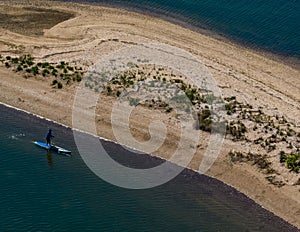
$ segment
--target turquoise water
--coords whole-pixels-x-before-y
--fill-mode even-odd
[[[0,172],[1,176],[0,187],[0,231],[240,231],[297,231],[282,220],[270,213],[264,210],[242,194],[216,180],[207,177],[188,170],[167,184],[149,190],[132,190],[124,189],[108,184],[97,177],[87,168],[77,151],[73,139],[71,130],[58,125],[0,105],[0,160]],[[124,150],[119,146],[109,142],[104,142],[106,149],[118,160],[131,166],[152,166],[163,161],[149,156],[132,154]],[[50,126],[54,132],[55,142],[73,151],[72,158],[48,152],[35,146],[32,141],[44,138],[46,131]]]
[[[269,0],[265,1],[261,0],[175,0],[142,0],[138,1],[132,0],[83,0],[78,2],[93,3],[97,3],[135,10],[144,13],[152,14],[188,26],[196,28],[203,28],[211,30],[228,38],[257,49],[261,49],[278,54],[300,58],[300,4],[299,0]]]

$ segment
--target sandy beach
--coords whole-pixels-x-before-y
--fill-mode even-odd
[[[82,67],[82,73],[104,56],[120,49],[131,45],[157,42],[177,47],[189,52],[198,58],[213,76],[224,98],[235,97],[240,104],[248,104],[254,109],[260,109],[274,121],[274,129],[282,117],[290,126],[283,125],[282,128],[291,128],[295,133],[287,137],[293,146],[288,149],[286,144],[280,142],[270,151],[254,142],[257,136],[264,136],[265,132],[261,134],[249,128],[246,134],[247,139],[235,139],[230,135],[226,136],[221,152],[216,161],[206,174],[222,181],[242,192],[259,204],[300,229],[300,179],[298,173],[292,172],[281,163],[279,157],[280,151],[293,152],[299,148],[300,116],[300,71],[285,64],[275,61],[243,47],[206,36],[156,18],[122,10],[103,7],[48,1],[33,1],[27,2],[17,1],[15,2],[0,2],[0,17],[7,21],[0,24],[0,52],[2,59],[0,66],[0,102],[22,109],[72,127],[72,110],[76,89],[81,82],[63,83],[62,90],[52,83],[54,78],[47,74],[46,76],[29,74],[24,71],[15,72],[16,66],[6,67],[6,56],[19,57],[25,54],[31,54],[34,58],[34,62],[46,62],[58,64],[61,60],[73,67]],[[162,113],[161,109],[152,109],[148,107],[139,107],[132,115],[130,126],[133,136],[140,141],[147,141],[149,137],[148,127],[151,121],[158,118],[164,122],[168,130],[167,137],[164,143],[154,154],[168,159],[174,151],[179,138],[179,127],[172,114]],[[112,128],[110,116],[115,99],[113,95],[106,95],[105,100],[106,104],[97,104],[96,109],[97,132],[99,136],[116,141]],[[265,157],[272,172],[254,164],[245,157],[242,162],[237,162],[228,154],[233,151],[247,154],[251,151]],[[197,152],[188,166],[197,171],[208,142],[204,139],[198,147]],[[18,17],[25,14],[31,23],[20,23]],[[44,22],[43,18],[49,19],[50,15],[55,15],[55,19]],[[202,132],[205,138],[209,138],[209,132]],[[243,123],[250,127],[246,122],[247,116]]]

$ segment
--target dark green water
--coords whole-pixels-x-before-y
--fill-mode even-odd
[[[0,231],[298,231],[271,213],[264,210],[242,194],[214,179],[186,170],[178,177],[166,184],[152,189],[144,190],[133,190],[123,189],[106,183],[93,174],[86,166],[77,152],[72,136],[71,130],[50,122],[0,105],[0,160],[0,172],[1,176],[0,187]],[[104,146],[120,161],[135,165],[148,163],[154,165],[162,161],[145,155],[136,155],[124,150],[120,146],[106,141]],[[44,138],[46,130],[50,127],[54,130],[56,142],[73,151],[72,157],[66,157],[53,153],[49,153],[35,146],[32,141]]]
[[[290,1],[281,0],[207,0],[143,0],[138,1],[130,0],[64,0],[69,1],[87,3],[93,3],[118,7],[154,15],[160,17],[165,18],[173,22],[197,29],[208,29],[213,32],[256,49],[260,49],[277,54],[293,57],[300,58],[300,0],[288,0]]]

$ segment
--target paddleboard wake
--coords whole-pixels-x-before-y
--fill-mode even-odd
[[[34,143],[38,146],[42,148],[47,150],[52,151],[63,154],[67,154],[70,155],[71,153],[71,151],[65,149],[55,145],[50,145],[43,142],[35,141]]]

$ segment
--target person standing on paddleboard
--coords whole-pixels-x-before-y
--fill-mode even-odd
[[[50,128],[46,136],[46,143],[47,145],[51,145],[51,138],[55,137],[52,135],[52,131]]]

